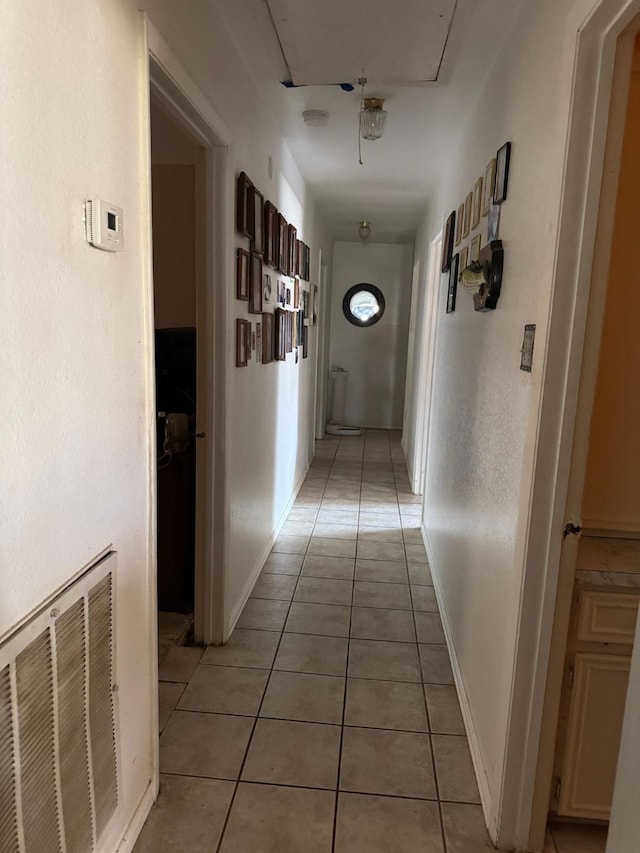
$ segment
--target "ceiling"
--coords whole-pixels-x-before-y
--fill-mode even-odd
[[[460,130],[472,108],[478,81],[486,76],[514,17],[526,0],[390,0],[274,0],[245,0],[233,3],[215,0],[279,133],[284,137],[335,239],[355,240],[359,221],[372,220],[371,241],[411,242],[443,167],[442,159],[459,140]],[[363,166],[358,163],[358,120],[361,96],[357,83],[363,69],[368,81],[364,95],[384,98],[388,115],[383,138],[374,142],[362,140]],[[307,109],[326,110],[330,115],[326,127],[306,127],[301,114]],[[334,83],[356,83],[353,92],[344,92]],[[280,82],[293,79],[298,88],[284,88]]]
[[[392,0],[321,0],[266,0],[293,82],[298,85],[317,85],[357,81],[363,68],[370,83],[396,85],[411,84],[436,80],[445,48],[457,0]]]

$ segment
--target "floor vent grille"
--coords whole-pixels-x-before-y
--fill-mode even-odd
[[[113,639],[115,554],[108,555],[0,646],[0,853],[87,853],[100,848],[100,840],[118,808],[118,777],[116,749],[118,738]]]

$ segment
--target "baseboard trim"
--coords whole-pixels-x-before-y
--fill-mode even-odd
[[[228,628],[225,632],[225,642],[229,639],[238,621],[246,603],[262,571],[274,544],[281,530],[284,525],[309,471],[311,466],[310,461],[294,488],[293,494],[282,513],[277,523],[258,563],[248,580],[242,594],[230,616]]]
[[[159,788],[159,780],[150,780],[148,785],[129,823],[121,840],[116,849],[116,853],[131,853],[140,834],[153,805],[157,797]]]
[[[484,761],[471,710],[464,686],[464,682],[456,653],[455,645],[444,602],[444,598],[424,521],[420,527],[422,539],[425,546],[433,580],[434,588],[452,667],[454,682],[459,700],[464,724],[470,748],[472,761],[478,785],[481,803],[485,821],[492,842],[496,844],[498,816],[494,808],[488,784]]]

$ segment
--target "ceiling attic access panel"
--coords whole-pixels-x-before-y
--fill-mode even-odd
[[[319,85],[356,81],[363,68],[370,85],[412,85],[436,80],[444,52],[457,0],[361,0],[266,0],[295,85]]]

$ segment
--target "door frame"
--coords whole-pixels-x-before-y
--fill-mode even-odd
[[[319,304],[316,308],[317,312],[317,354],[316,377],[315,430],[315,439],[324,439],[327,416],[327,401],[330,342],[330,289],[327,263],[321,250],[319,250],[319,277],[318,296]]]
[[[439,267],[442,253],[443,232],[441,232],[431,241],[427,264],[426,290],[424,299],[423,320],[420,337],[418,341],[417,359],[418,369],[415,387],[417,391],[415,437],[414,445],[415,449],[412,470],[412,491],[416,494],[423,494],[424,490],[433,383],[433,371],[437,330],[437,312],[441,275]],[[419,298],[416,307],[416,315],[420,308]]]
[[[586,319],[568,478],[564,522],[582,527],[581,511],[586,475],[591,420],[595,398],[616,206],[620,173],[620,163],[628,102],[628,92],[633,60],[635,38],[640,22],[631,22],[618,37],[611,86],[601,191]],[[566,536],[561,546],[556,597],[547,675],[529,843],[532,849],[538,849],[543,845],[554,770],[562,688],[572,607],[575,573],[580,535]]]
[[[540,850],[540,846],[528,848],[530,834],[540,834],[540,817],[536,794],[538,760],[547,748],[543,728],[545,687],[551,674],[550,655],[557,596],[565,579],[565,561],[559,574],[564,523],[571,519],[576,483],[570,478],[572,454],[585,419],[580,397],[581,383],[587,381],[585,369],[593,370],[598,361],[585,348],[592,322],[601,325],[615,195],[610,185],[615,176],[605,172],[605,154],[614,151],[608,136],[610,110],[615,106],[614,75],[618,39],[640,11],[640,0],[599,0],[585,21],[577,12],[567,16],[567,37],[576,40],[572,93],[550,317],[538,428],[537,454],[530,500],[530,518],[511,697],[510,720],[502,776],[503,782],[496,841],[499,847]],[[608,237],[600,219],[604,204],[609,207]]]
[[[199,146],[197,163],[198,189],[199,233],[197,243],[203,249],[197,258],[197,388],[198,398],[196,432],[204,434],[204,439],[197,442],[196,483],[196,531],[194,630],[196,643],[221,644],[224,638],[224,592],[228,520],[226,506],[226,467],[225,462],[227,379],[227,282],[231,280],[230,271],[228,224],[233,194],[228,152],[232,137],[229,129],[188,74],[149,18],[145,15],[149,65],[149,97],[153,96]]]

